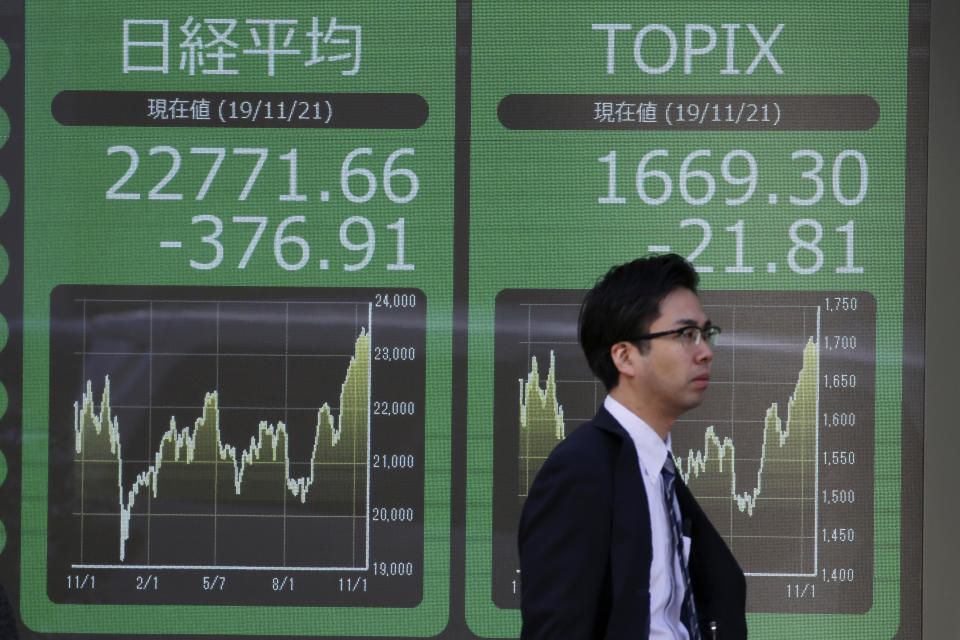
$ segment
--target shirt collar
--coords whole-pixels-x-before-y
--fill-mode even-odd
[[[658,433],[647,423],[624,405],[609,395],[604,400],[604,407],[628,433],[635,446],[641,468],[645,474],[658,477],[668,454],[672,455],[671,438],[669,432],[666,441],[662,440]]]

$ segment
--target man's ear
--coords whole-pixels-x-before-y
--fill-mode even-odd
[[[637,368],[639,364],[639,352],[636,346],[629,342],[624,341],[614,344],[610,349],[610,354],[614,365],[620,374],[630,377],[637,375]]]

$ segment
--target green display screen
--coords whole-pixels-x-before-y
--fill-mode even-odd
[[[0,29],[0,239],[5,279],[0,285],[0,422],[0,576],[23,638],[258,636],[516,638],[520,632],[519,516],[530,484],[551,448],[598,410],[605,396],[576,343],[582,296],[610,266],[644,255],[678,252],[699,271],[703,309],[721,329],[706,402],[679,420],[671,435],[680,472],[746,573],[749,637],[858,638],[919,638],[919,514],[925,212],[926,2],[653,2],[406,0],[390,3],[161,0],[149,3],[32,0],[8,9]]]

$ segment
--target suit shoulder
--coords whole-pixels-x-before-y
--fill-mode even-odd
[[[551,518],[560,518],[566,527],[572,513],[591,513],[605,521],[600,515],[612,508],[614,473],[614,461],[616,457],[616,434],[605,431],[588,422],[581,425],[558,444],[543,463],[530,486],[522,511],[520,527],[521,542],[532,533],[531,523],[553,522]],[[557,531],[565,530],[558,524],[551,524],[548,528]]]
[[[565,437],[552,451],[543,465],[549,468],[559,466],[569,471],[608,469],[612,460],[617,454],[623,440],[614,433],[599,428],[593,420],[580,425]]]
[[[626,432],[618,433],[600,426],[601,423],[594,419],[578,426],[561,441],[558,447],[562,445],[579,449],[595,449],[599,451],[608,451],[617,449],[623,441]]]

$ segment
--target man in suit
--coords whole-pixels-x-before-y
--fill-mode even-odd
[[[521,518],[519,539],[522,591],[522,639],[622,639],[734,640],[746,637],[744,575],[727,547],[678,475],[670,450],[670,431],[680,414],[700,405],[709,382],[712,345],[720,329],[711,324],[695,294],[699,276],[685,260],[672,254],[636,260],[613,268],[587,295],[580,310],[580,342],[593,373],[603,382],[609,393],[597,415],[565,438],[548,457],[530,488]]]

